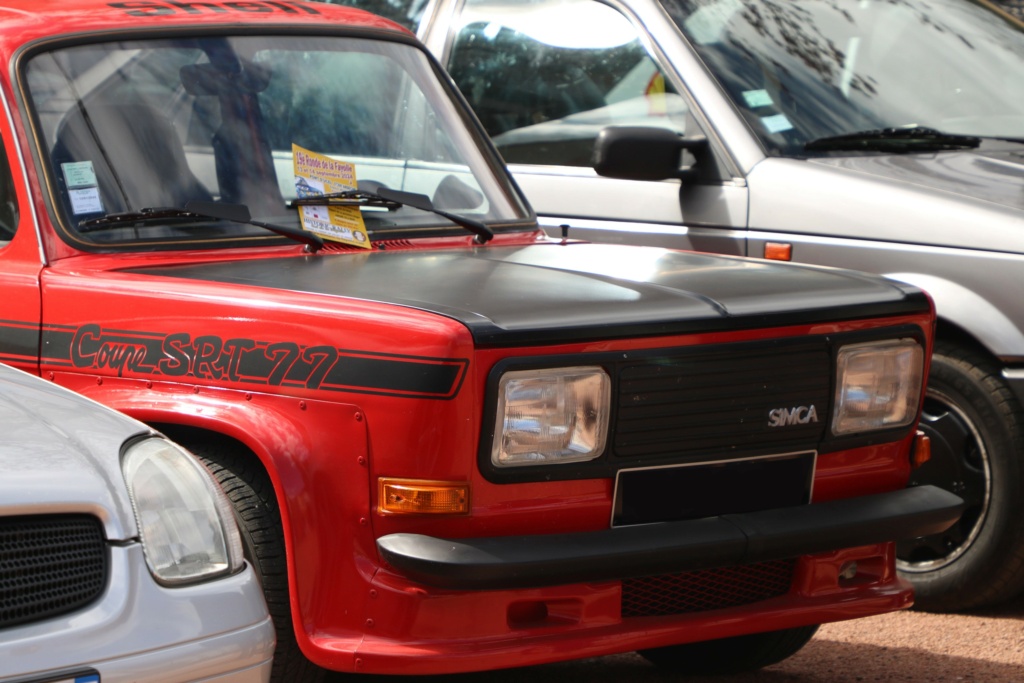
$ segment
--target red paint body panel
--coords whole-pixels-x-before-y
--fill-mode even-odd
[[[297,245],[103,253],[83,252],[62,240],[53,219],[20,93],[7,68],[0,75],[9,115],[0,125],[21,212],[18,232],[1,250],[0,358],[155,425],[184,425],[223,434],[247,446],[269,474],[282,507],[295,631],[306,657],[331,669],[372,673],[437,673],[519,666],[859,617],[910,606],[910,587],[895,576],[892,542],[800,557],[790,593],[760,603],[687,615],[622,618],[620,581],[520,589],[451,592],[419,585],[384,564],[377,552],[376,539],[396,532],[462,538],[599,531],[610,526],[614,480],[608,476],[498,483],[484,477],[477,460],[490,416],[484,413],[490,372],[502,360],[722,346],[730,343],[822,337],[895,328],[911,329],[930,351],[935,316],[927,307],[908,313],[837,320],[828,317],[771,328],[748,322],[734,329],[635,335],[612,334],[556,344],[481,346],[462,314],[409,302],[285,288],[254,282],[174,275],[174,267],[231,263],[285,269],[331,257],[362,263],[364,254],[310,255]],[[7,0],[0,10],[0,56],[11,66],[24,46],[62,36],[194,27],[353,27],[406,36],[395,24],[360,11],[289,0],[226,2]],[[887,442],[864,444],[820,454],[814,478],[814,503],[902,489],[908,478],[912,429]],[[469,482],[472,512],[462,517],[380,515],[376,483],[381,476]],[[537,243],[542,234],[536,228],[500,234],[484,248],[467,236],[433,236],[392,245],[390,252],[457,250],[484,256]],[[839,581],[840,567],[853,560],[872,570],[857,583]]]

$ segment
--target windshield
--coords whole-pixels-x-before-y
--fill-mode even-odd
[[[1024,139],[1024,33],[1020,26],[976,4],[960,0],[660,0],[768,149],[779,154],[803,154],[806,142],[865,131],[909,127],[925,127],[953,135]]]
[[[487,222],[522,222],[529,216],[502,171],[485,156],[422,52],[411,45],[354,38],[258,35],[119,42],[77,46],[40,54],[30,59],[24,76],[49,163],[48,182],[68,237],[79,244],[119,245],[213,241],[232,243],[240,239],[281,239],[258,227],[164,211],[137,222],[105,219],[113,215],[166,207],[182,209],[190,202],[219,202],[246,205],[253,219],[298,228],[300,211],[291,204],[298,194],[355,189],[372,192],[384,188],[426,195],[437,209]],[[463,230],[441,216],[408,206],[378,205],[342,209],[361,221],[370,239]],[[338,163],[327,183],[316,171],[332,159]]]

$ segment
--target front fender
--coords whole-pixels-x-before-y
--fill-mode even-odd
[[[101,384],[76,375],[58,378],[68,387],[146,423],[183,425],[218,433],[243,443],[257,456],[269,474],[280,505],[287,555],[293,619],[297,637],[307,656],[315,653],[308,640],[319,629],[356,632],[362,624],[368,592],[353,587],[368,583],[378,562],[370,519],[371,498],[367,423],[359,406],[258,393],[182,386],[139,388],[139,381],[104,378]]]
[[[994,356],[1024,356],[1024,330],[1002,311],[976,292],[956,282],[932,275],[912,272],[884,273],[885,277],[909,283],[925,290],[933,299],[938,317],[968,332]]]

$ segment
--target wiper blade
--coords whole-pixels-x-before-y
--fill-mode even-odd
[[[288,237],[305,244],[315,251],[323,247],[323,242],[320,237],[312,233],[290,227],[253,220],[246,205],[228,204],[206,201],[188,201],[184,209],[173,207],[147,207],[135,212],[112,213],[98,218],[81,221],[77,227],[78,232],[88,233],[128,225],[141,225],[192,222],[211,219],[232,221],[261,227],[277,234]]]
[[[186,203],[185,207],[186,211],[205,217],[213,218],[257,226],[307,245],[310,251],[316,251],[324,247],[324,241],[317,235],[308,231],[291,227],[259,221],[252,219],[248,207],[242,204],[235,204],[207,201],[198,201],[194,200]]]
[[[453,213],[434,207],[430,199],[426,195],[381,188],[375,193],[359,190],[336,192],[313,196],[296,198],[290,203],[294,206],[327,205],[344,206],[372,206],[393,209],[402,206],[407,206],[438,215],[476,234],[478,243],[485,243],[494,237],[493,231],[484,223],[475,219]]]
[[[135,212],[124,212],[107,214],[101,217],[81,221],[76,228],[80,232],[93,232],[129,224],[139,224],[175,222],[189,222],[210,218],[193,212],[173,207],[147,207]]]
[[[880,129],[815,139],[803,145],[806,151],[865,151],[902,152],[936,151],[977,148],[981,143],[981,138],[972,136],[948,134],[931,128],[919,126]]]
[[[400,202],[386,199],[381,195],[361,190],[349,190],[301,197],[291,200],[290,206],[321,206],[325,205],[338,206],[369,206],[396,209],[404,205]]]

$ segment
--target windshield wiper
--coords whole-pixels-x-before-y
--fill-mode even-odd
[[[194,200],[186,203],[185,209],[198,215],[245,224],[257,226],[307,245],[310,251],[317,251],[324,246],[323,239],[314,233],[305,230],[282,225],[253,220],[247,205]]]
[[[188,201],[184,209],[173,207],[147,207],[135,212],[112,213],[98,218],[81,221],[76,228],[81,233],[93,232],[128,225],[152,225],[194,222],[198,220],[224,220],[253,225],[290,238],[305,244],[314,251],[323,247],[323,240],[315,234],[295,228],[253,220],[246,206],[206,201]]]
[[[871,130],[816,139],[804,144],[805,151],[875,151],[899,153],[910,152],[939,151],[977,148],[981,143],[981,138],[972,136],[948,134],[931,128],[919,126]]]
[[[93,232],[116,227],[122,227],[127,224],[176,223],[190,222],[210,218],[188,211],[172,207],[148,207],[134,212],[109,213],[101,217],[81,221],[76,228],[80,232]]]
[[[291,201],[292,206],[330,205],[339,206],[369,206],[393,209],[403,206],[407,206],[438,215],[475,234],[479,243],[485,243],[494,237],[493,231],[481,221],[436,208],[426,195],[393,190],[386,188],[379,188],[376,193],[358,190],[352,190],[298,198]]]

